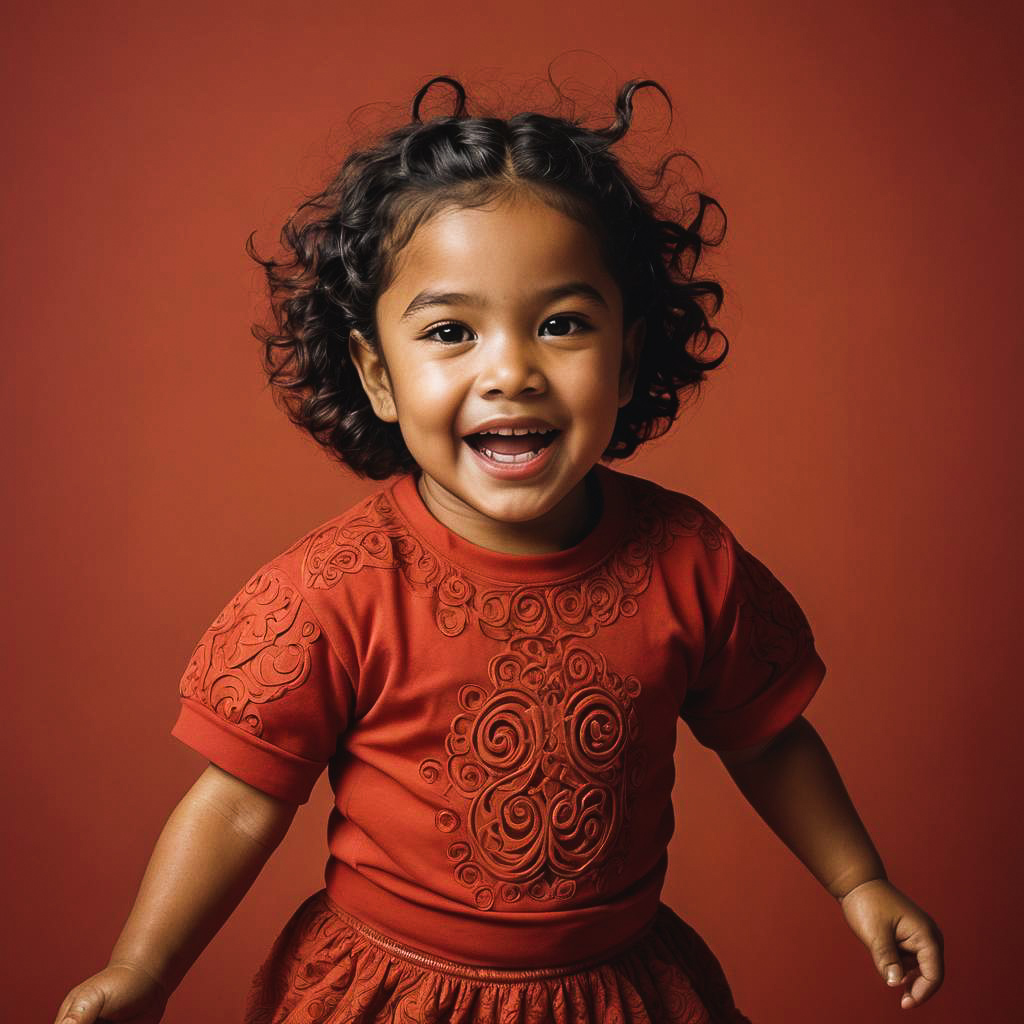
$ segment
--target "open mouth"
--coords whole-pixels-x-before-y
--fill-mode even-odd
[[[494,462],[506,464],[517,464],[529,462],[538,457],[541,451],[554,441],[561,431],[555,430],[548,430],[512,435],[484,432],[467,435],[464,439],[469,445]]]

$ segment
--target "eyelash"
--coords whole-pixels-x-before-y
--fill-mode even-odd
[[[420,336],[422,340],[435,340],[442,345],[451,345],[460,344],[460,341],[443,341],[430,337],[445,327],[461,327],[468,330],[463,323],[455,321],[446,321],[433,326],[424,334]],[[558,314],[547,318],[542,322],[545,324],[553,320],[570,320],[574,321],[585,329],[589,328],[589,323],[581,317],[570,314]],[[570,337],[575,335],[563,335],[555,337]]]

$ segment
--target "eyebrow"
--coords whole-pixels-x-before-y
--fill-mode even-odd
[[[438,306],[460,304],[481,307],[487,304],[480,296],[458,292],[440,292],[425,290],[415,296],[399,319],[406,320],[422,309]],[[537,293],[536,297],[549,302],[574,295],[589,298],[607,309],[608,305],[601,293],[595,287],[584,281],[571,281]]]

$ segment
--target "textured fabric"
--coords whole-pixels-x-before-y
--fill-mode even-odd
[[[649,927],[622,952],[595,963],[528,970],[473,968],[404,946],[341,910],[322,888],[299,907],[278,937],[268,957],[255,976],[247,1001],[243,1024],[540,1024],[751,1024],[737,1007],[718,959],[694,929],[662,903]]]
[[[577,546],[547,554],[511,555],[479,547],[444,527],[423,504],[413,474],[399,477],[311,531],[261,567],[234,595],[201,638],[180,681],[180,714],[171,732],[225,770],[280,798],[304,803],[325,767],[335,799],[327,828],[326,890],[336,906],[377,931],[425,953],[478,967],[526,969],[602,957],[638,938],[658,911],[673,829],[674,753],[680,716],[699,743],[718,751],[749,747],[773,736],[802,712],[826,673],[808,622],[793,596],[712,511],[693,497],[598,464],[593,473],[602,502],[598,522]]]

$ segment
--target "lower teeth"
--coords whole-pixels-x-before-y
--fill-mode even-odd
[[[530,451],[518,454],[514,454],[498,453],[482,447],[478,450],[491,460],[506,463],[523,463],[531,461],[540,455],[542,451]]]

